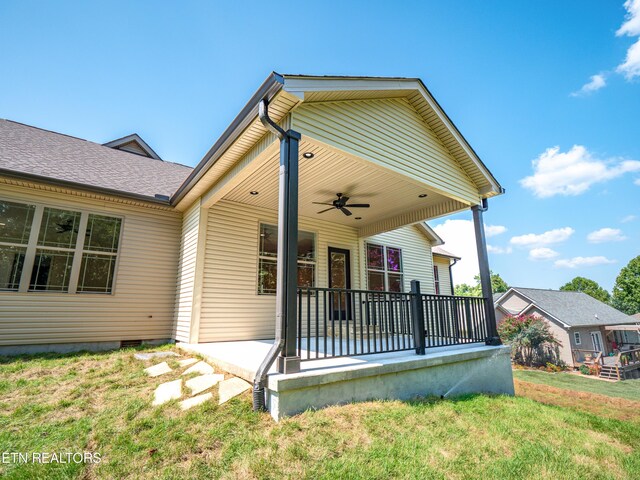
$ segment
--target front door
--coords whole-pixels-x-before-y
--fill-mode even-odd
[[[601,333],[598,331],[593,331],[595,332],[591,332],[591,337],[593,345],[595,351],[604,353],[602,346],[603,345],[602,340]]]
[[[350,259],[350,250],[328,247],[329,267],[329,288],[346,289],[351,289]],[[344,292],[332,292],[330,295],[332,308],[331,309],[331,320],[347,320],[351,310],[351,300],[349,295]]]

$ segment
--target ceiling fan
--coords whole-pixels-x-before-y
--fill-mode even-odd
[[[349,197],[342,194],[344,193],[336,193],[337,199],[332,201],[332,203],[313,202],[313,204],[322,205],[330,205],[331,207],[321,211],[317,213],[319,214],[324,213],[333,209],[337,209],[341,211],[345,216],[351,216],[352,212],[347,208],[368,208],[371,206],[368,204],[347,204]]]

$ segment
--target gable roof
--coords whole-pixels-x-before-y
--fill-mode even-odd
[[[455,255],[440,247],[440,246],[436,246],[432,248],[432,253],[433,255],[437,255],[454,259],[459,260],[462,258],[460,257]]]
[[[237,116],[205,155],[171,199],[173,205],[191,204],[198,194],[189,191],[221,160],[235,163],[259,139],[267,133],[257,118],[259,102],[267,100],[273,120],[278,122],[302,102],[318,102],[384,98],[406,98],[446,147],[454,158],[477,186],[481,197],[486,198],[505,193],[502,187],[433,97],[420,78],[342,76],[318,76],[279,74],[273,71]]]
[[[506,297],[508,292],[514,291],[529,299],[533,303],[526,307],[523,312],[534,306],[550,314],[561,322],[571,327],[608,325],[634,323],[634,318],[625,314],[610,306],[582,292],[578,292],[538,289],[531,288],[512,287],[505,293],[500,295]],[[494,296],[494,303],[501,299]]]
[[[129,135],[103,144],[104,146],[141,155],[158,160],[162,160],[156,152],[137,134],[135,133]]]
[[[3,119],[0,119],[0,175],[89,190],[115,195],[168,204],[170,196],[175,192],[192,170],[190,167],[120,150],[82,139]]]

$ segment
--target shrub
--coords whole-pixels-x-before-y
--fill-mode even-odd
[[[591,375],[591,370],[588,366],[583,364],[584,365],[580,365],[579,370],[582,374],[587,375]]]
[[[562,363],[559,359],[559,348],[561,344],[552,334],[546,321],[536,315],[526,314],[515,316],[507,316],[498,327],[498,332],[503,342],[511,345],[513,362],[528,366],[540,366],[544,367],[548,364],[561,367]]]

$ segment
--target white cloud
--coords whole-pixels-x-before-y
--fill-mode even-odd
[[[559,253],[549,248],[545,247],[533,248],[535,249],[530,250],[529,255],[530,260],[548,260],[557,257]]]
[[[452,271],[454,282],[456,285],[462,283],[475,284],[474,276],[478,274],[479,272],[473,222],[469,220],[454,220],[448,219],[443,223],[433,227],[434,231],[445,241],[444,249],[461,257],[461,260],[456,263]]]
[[[634,182],[634,184],[640,186],[640,177],[638,180],[637,178]]]
[[[573,228],[569,227],[565,227],[563,228],[555,229],[547,231],[541,234],[528,234],[512,237],[510,241],[513,245],[528,247],[533,247],[560,243],[566,241],[575,232]]]
[[[512,253],[512,248],[510,247],[505,247],[495,246],[488,244],[487,245],[487,249],[488,253],[499,254],[508,254]]]
[[[567,268],[589,267],[593,266],[616,263],[616,261],[607,258],[603,256],[594,256],[590,257],[574,257],[570,259],[563,259],[555,261],[554,265],[557,267]]]
[[[584,85],[577,91],[569,94],[574,97],[585,96],[590,94],[606,86],[606,80],[604,74],[600,73],[590,77],[590,81]]]
[[[522,186],[533,191],[534,195],[541,198],[551,197],[557,195],[573,196],[581,194],[587,191],[591,185],[618,177],[626,173],[640,171],[640,161],[633,160],[597,159],[584,146],[575,145],[567,152],[560,152],[560,147],[556,146],[548,149],[532,162],[534,174],[519,181]]]
[[[621,223],[628,223],[636,220],[638,216],[634,215],[626,215],[621,221]]]
[[[623,4],[627,12],[625,17],[625,21],[615,34],[621,36],[625,35],[633,37],[640,36],[640,0],[628,0]],[[617,67],[616,72],[624,75],[627,80],[631,80],[640,75],[640,38],[634,44],[629,47],[624,62]]]
[[[500,225],[485,225],[485,233],[486,237],[492,237],[503,233],[507,231],[507,227]]]
[[[606,227],[592,232],[587,235],[587,240],[591,243],[599,243],[616,242],[626,240],[627,238],[620,229],[615,229]]]

